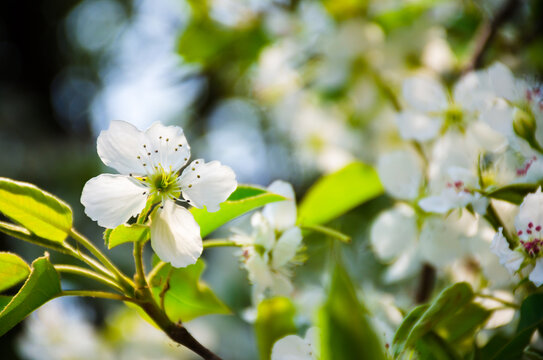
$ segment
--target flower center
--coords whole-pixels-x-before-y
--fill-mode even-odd
[[[149,176],[147,182],[151,189],[151,194],[152,194],[158,197],[162,200],[166,198],[176,198],[180,196],[180,189],[177,180],[178,177],[176,172],[166,171],[160,167],[156,172]]]
[[[463,119],[464,115],[462,110],[459,106],[455,104],[451,104],[445,112],[444,115],[445,121],[445,125],[447,128],[454,127],[461,129],[463,128]]]
[[[527,240],[520,240],[520,243],[523,247],[525,251],[529,256],[534,257],[538,256],[543,245],[543,240],[541,239],[541,235],[542,225],[535,225],[531,222],[529,222],[527,228],[523,230],[518,230],[517,235],[527,237]]]
[[[460,192],[467,193],[471,193],[471,192],[466,186],[463,181],[457,180],[458,181],[450,182],[449,182],[446,184],[447,188],[450,188],[456,191],[456,193],[462,193]]]

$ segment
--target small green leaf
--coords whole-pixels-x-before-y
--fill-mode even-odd
[[[37,259],[33,262],[30,275],[21,289],[4,308],[0,314],[0,337],[21,321],[32,312],[50,300],[61,294],[60,277],[46,255]]]
[[[269,192],[263,189],[246,185],[239,185],[237,189],[232,193],[228,200],[222,203],[219,211],[211,213],[204,209],[192,208],[191,211],[200,227],[202,237],[206,236],[219,227],[239,216],[269,203],[286,200],[283,196]]]
[[[529,296],[522,303],[520,311],[520,320],[514,336],[511,340],[501,347],[501,349],[491,358],[495,360],[521,359],[523,351],[528,345],[533,334],[537,328],[543,324],[543,293],[537,293]]]
[[[8,303],[12,301],[13,296],[1,295],[0,296],[0,312],[5,308]]]
[[[393,352],[395,357],[398,358],[401,353],[403,352],[406,340],[413,327],[428,308],[429,306],[428,304],[424,304],[416,307],[409,312],[404,318],[402,322],[396,332],[393,339]]]
[[[66,250],[61,243],[53,241],[39,237],[32,233],[28,230],[20,226],[5,222],[0,221],[0,231],[8,235],[34,244],[52,249],[61,252],[65,252]]]
[[[164,265],[150,281],[151,289],[156,300],[160,305],[162,302],[161,296],[164,295],[164,307],[168,316],[173,322],[181,321],[189,321],[200,316],[211,314],[229,314],[230,311],[226,305],[220,301],[206,283],[200,280],[201,275],[205,268],[205,262],[200,258],[195,264],[182,268],[174,268],[169,264]]]
[[[14,254],[6,252],[0,252],[0,292],[10,288],[15,285],[21,282],[27,278],[30,272],[30,268],[26,262],[18,256]]]
[[[442,338],[450,343],[457,343],[467,338],[472,337],[475,332],[487,321],[492,312],[475,303],[470,303],[460,309],[450,318],[440,323],[439,328],[437,332]]]
[[[303,225],[313,225],[326,223],[367,201],[383,193],[383,188],[381,184],[377,173],[374,168],[365,164],[358,162],[353,162],[337,172],[322,177],[310,188],[299,206],[298,218],[298,222]]]
[[[39,237],[58,242],[63,242],[70,232],[72,225],[72,212],[69,206],[54,196],[42,190],[31,184],[20,182],[5,178],[0,178],[0,212],[21,225]]]
[[[538,187],[542,185],[536,184],[511,184],[494,190],[486,194],[488,197],[501,200],[504,200],[514,204],[520,205],[527,194],[531,193],[536,192]]]
[[[121,244],[129,242],[146,242],[150,237],[150,230],[147,225],[137,224],[133,224],[129,225],[121,224],[115,228],[104,232],[104,239],[109,249]]]
[[[257,318],[254,325],[258,345],[260,360],[270,360],[272,347],[276,341],[288,335],[296,333],[296,327],[294,323],[294,318],[296,310],[290,299],[283,297],[274,297],[263,301],[258,305],[257,312]]]
[[[415,347],[420,359],[450,360],[461,360],[462,358],[451,345],[434,332],[430,331],[415,342]]]
[[[414,325],[406,340],[406,345],[409,346],[414,345],[415,342],[425,334],[436,329],[442,323],[455,315],[459,309],[471,302],[474,297],[474,293],[468,283],[456,283],[442,291]]]
[[[385,360],[384,347],[373,329],[366,310],[358,299],[353,285],[348,275],[338,263],[334,272],[328,297],[319,314],[319,320],[321,332],[321,360],[345,360],[349,359],[358,360],[364,359],[371,360]]]

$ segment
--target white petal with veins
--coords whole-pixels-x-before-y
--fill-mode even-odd
[[[177,171],[183,167],[188,161],[190,157],[190,149],[182,128],[175,126],[165,126],[157,122],[144,132],[147,139],[149,150],[151,154],[151,161],[155,167],[159,165],[166,170]]]
[[[543,259],[539,258],[536,262],[536,264],[529,276],[530,281],[532,281],[537,288],[543,284]]]
[[[83,189],[81,197],[81,203],[85,206],[84,212],[102,227],[113,228],[128,221],[132,216],[136,216],[144,207],[146,203],[148,195],[148,188],[143,185],[133,178],[123,175],[102,174],[87,181]]]
[[[397,115],[396,120],[401,137],[407,140],[415,140],[423,142],[430,140],[437,136],[444,120],[440,117],[427,115],[423,113],[417,112],[410,110],[406,110],[401,112]]]
[[[162,261],[171,263],[172,266],[177,268],[184,267],[195,263],[200,256],[203,250],[202,239],[200,235],[200,228],[193,216],[186,208],[176,205],[172,200],[166,200],[162,208],[157,210],[153,215],[151,219],[151,244],[154,251]]]
[[[145,163],[146,153],[143,147],[145,143],[145,135],[133,125],[127,122],[121,121],[112,121],[108,129],[101,132],[97,140],[97,151],[104,164],[117,170],[119,173],[127,175],[131,173],[142,175],[146,173],[146,167],[142,165]]]
[[[179,183],[185,199],[190,200],[191,205],[200,208],[206,207],[208,212],[214,212],[219,210],[219,204],[225,201],[236,188],[237,183],[235,174],[231,168],[222,164],[217,161],[212,161],[206,164],[201,158],[190,163],[184,170],[179,179]]]
[[[300,228],[294,227],[286,231],[285,231],[277,241],[272,251],[272,268],[277,269],[283,266],[292,260],[296,254],[302,242],[302,234]]]
[[[419,195],[419,191],[423,180],[423,170],[421,160],[414,152],[407,150],[396,151],[382,155],[379,159],[377,167],[380,179],[386,191],[390,193],[391,195],[400,199],[405,199],[409,200],[414,199]]]

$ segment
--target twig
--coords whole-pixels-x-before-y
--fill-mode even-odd
[[[485,53],[489,47],[499,28],[513,16],[518,6],[522,0],[508,0],[497,12],[493,18],[485,20],[478,30],[475,39],[475,48],[471,58],[465,66],[462,72],[463,74],[481,67]]]

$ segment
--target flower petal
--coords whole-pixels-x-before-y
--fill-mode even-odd
[[[306,341],[306,340],[296,335],[289,335],[285,337],[278,340],[274,345],[272,349],[271,360],[313,360],[312,351],[312,347]]]
[[[192,205],[198,208],[206,207],[208,212],[214,212],[219,210],[220,203],[224,202],[237,187],[237,183],[234,172],[230,167],[222,165],[217,161],[212,161],[206,164],[201,158],[192,162],[183,172],[179,179],[179,184],[183,193],[184,198],[190,201]]]
[[[296,254],[299,249],[300,245],[302,241],[302,234],[300,228],[294,227],[286,231],[285,231],[277,241],[272,251],[272,266],[274,269],[278,269],[292,260]]]
[[[517,270],[518,271],[523,261],[523,256],[518,252],[511,250],[508,243],[506,239],[503,235],[503,228],[499,228],[499,231],[495,235],[490,245],[490,249],[494,254],[498,256],[500,263],[507,269],[510,274],[514,274]]]
[[[177,126],[165,126],[160,123],[156,122],[144,132],[146,136],[153,166],[160,166],[166,170],[177,171],[183,167],[188,161],[190,157],[190,147],[187,141],[182,128]]]
[[[428,76],[418,75],[405,80],[402,87],[402,94],[410,106],[417,110],[424,112],[444,111],[448,105],[447,95],[442,84]]]
[[[411,151],[404,151],[397,151],[382,155],[379,159],[377,169],[382,183],[386,191],[396,198],[409,200],[414,199],[418,196],[423,179],[423,172],[421,160],[416,154]]]
[[[143,146],[145,143],[145,138],[142,132],[133,125],[124,121],[112,121],[108,130],[102,131],[98,137],[97,142],[97,151],[104,164],[117,170],[119,173],[127,175],[131,173],[141,175],[147,173],[146,168],[151,164],[146,164],[145,159],[147,155]]]
[[[283,196],[289,200],[269,204],[265,206],[262,212],[263,214],[274,228],[279,231],[283,231],[294,226],[296,222],[297,213],[294,190],[291,184],[287,182],[279,180],[277,180],[268,186],[267,190],[269,191]]]
[[[245,262],[245,266],[248,272],[249,279],[251,283],[255,284],[264,291],[267,288],[273,285],[273,281],[272,274],[270,270],[266,261],[253,249],[249,254],[247,261]]]
[[[379,258],[384,261],[390,261],[398,257],[408,249],[414,246],[417,240],[417,228],[415,214],[414,210],[410,207],[406,205],[397,205],[392,209],[381,213],[373,223],[371,228],[370,237],[370,241],[373,248]]]
[[[145,206],[148,196],[148,191],[146,187],[133,178],[123,175],[102,174],[89,180],[84,186],[81,197],[81,202],[85,208],[85,213],[92,219],[98,222],[100,226],[108,228],[113,228],[128,221],[132,217],[137,215]]]
[[[415,140],[423,142],[433,139],[438,133],[443,123],[443,119],[439,117],[435,117],[427,116],[426,114],[409,110],[400,112],[397,116],[396,120],[401,137],[407,140]]]
[[[176,205],[172,200],[166,200],[162,208],[157,211],[152,217],[151,230],[151,244],[154,251],[162,261],[171,263],[172,266],[177,268],[184,267],[195,263],[200,256],[203,250],[202,240],[200,234],[200,228],[193,216],[186,208]]]
[[[271,249],[276,239],[274,230],[266,218],[260,212],[256,212],[251,218],[251,224],[253,228],[253,233],[252,237],[254,245],[259,245],[263,247],[267,252]]]
[[[538,226],[543,226],[543,194],[540,187],[535,193],[528,194],[524,199],[519,209],[519,212],[515,220],[515,228],[523,232],[520,238],[524,240],[528,229],[535,232],[535,228]]]
[[[484,71],[479,71],[475,72],[469,72],[458,80],[453,90],[454,101],[461,106],[464,110],[474,111],[483,109],[494,96],[487,76]]]
[[[539,258],[536,262],[536,264],[534,268],[531,272],[529,276],[530,281],[532,281],[537,288],[543,284],[543,259]]]

